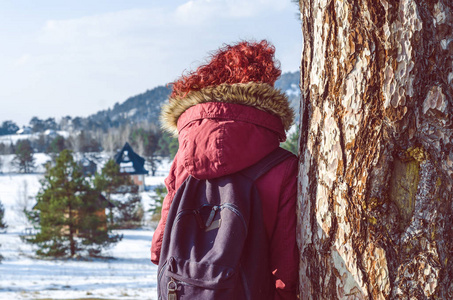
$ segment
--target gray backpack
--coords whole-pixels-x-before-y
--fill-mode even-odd
[[[278,148],[256,164],[240,172],[214,179],[202,180],[189,176],[177,191],[170,208],[164,233],[158,270],[158,291],[159,299],[173,300],[177,299],[216,300],[238,300],[245,299],[258,300],[273,299],[274,288],[268,261],[268,240],[265,232],[260,198],[255,183],[256,179],[293,154],[281,148]]]

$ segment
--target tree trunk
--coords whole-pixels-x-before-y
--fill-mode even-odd
[[[300,277],[301,299],[453,299],[453,72],[453,2],[449,0],[432,1],[426,0],[352,0],[344,1],[300,0],[304,45],[301,70],[302,101],[301,106],[299,201],[298,215],[299,225],[298,240],[301,252]]]
[[[69,221],[69,235],[70,249],[70,253],[71,257],[74,257],[76,253],[75,238],[76,233],[75,231],[74,217],[74,213],[72,209],[71,204],[69,204],[69,209],[68,207],[69,213],[69,217],[68,215]]]

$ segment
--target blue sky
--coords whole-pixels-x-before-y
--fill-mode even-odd
[[[184,70],[192,70],[202,63],[209,53],[226,43],[230,43],[245,39],[268,39],[277,47],[276,55],[284,72],[299,70],[302,37],[297,5],[289,0],[143,0],[69,0],[65,1],[49,0],[23,0],[7,1],[0,0],[0,79],[0,122],[11,119],[20,125],[26,125],[33,115],[43,119],[50,117],[59,118],[66,115],[77,116],[87,116],[99,110],[111,107],[117,102],[122,102],[129,97],[175,80]]]

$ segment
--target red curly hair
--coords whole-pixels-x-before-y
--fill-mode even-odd
[[[281,73],[279,62],[274,59],[275,47],[265,40],[258,42],[252,42],[244,41],[240,42],[235,45],[226,45],[212,54],[210,62],[197,68],[197,70],[190,72],[186,75],[182,75],[179,79],[172,83],[173,90],[170,98],[186,96],[190,91],[196,91],[209,86],[213,86],[225,83],[229,84],[253,82],[266,83],[273,86],[275,82]]]

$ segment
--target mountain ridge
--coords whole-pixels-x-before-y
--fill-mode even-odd
[[[80,117],[64,116],[57,122],[54,117],[44,120],[34,117],[30,120],[28,127],[30,132],[43,132],[47,130],[84,131],[92,131],[99,130],[106,132],[111,128],[117,128],[128,125],[137,124],[152,125],[159,126],[159,117],[161,107],[167,100],[171,92],[171,88],[166,86],[158,86],[141,93],[130,97],[120,103],[117,102],[113,107],[98,111],[86,117]],[[275,87],[285,92],[290,100],[291,106],[297,112],[300,94],[299,85],[300,71],[283,73],[279,79],[275,82]],[[0,135],[15,134],[20,128],[12,121],[4,121],[0,128]],[[298,119],[298,115],[296,112],[296,123]]]

